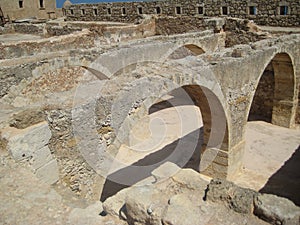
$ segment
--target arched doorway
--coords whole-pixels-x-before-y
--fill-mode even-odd
[[[275,125],[286,127],[292,127],[295,122],[296,107],[295,88],[295,79],[293,66],[292,61],[289,55],[285,53],[278,53],[270,62],[265,69],[259,80],[252,103],[249,114],[248,119],[249,121],[258,120],[269,122]]]
[[[150,131],[148,136],[143,134],[141,137],[129,142],[133,144],[131,147],[139,150],[138,156],[131,165],[120,169],[110,174],[107,178],[102,192],[101,201],[113,195],[124,188],[133,185],[142,180],[150,176],[152,171],[167,162],[171,162],[182,168],[190,168],[202,173],[215,177],[226,177],[228,166],[228,154],[225,153],[228,151],[228,141],[227,122],[224,110],[217,96],[209,89],[205,87],[197,85],[185,85],[171,91],[158,99],[148,108],[148,113],[146,121],[152,121],[155,117],[160,119],[159,123],[138,124],[132,128],[142,128],[137,131],[137,136],[142,133],[149,127]],[[120,177],[129,177],[126,181],[126,185],[114,182]],[[134,156],[131,150],[126,154],[123,148],[120,159],[126,155],[130,155],[131,161]],[[147,151],[150,144],[157,147],[147,152],[142,151],[144,146]],[[152,141],[157,140],[158,144]],[[145,135],[145,140],[142,139]],[[202,162],[204,166],[201,166]]]
[[[299,132],[295,129],[286,129],[294,127],[297,106],[298,91],[295,84],[295,77],[292,59],[287,53],[277,53],[271,60],[260,77],[252,103],[248,118],[247,128],[245,133],[246,143],[245,154],[243,160],[244,169],[241,176],[241,179],[237,179],[239,184],[244,185],[249,188],[251,188],[263,193],[275,194],[279,196],[286,197],[298,204],[300,203],[299,193],[298,191],[300,186],[299,175],[297,168],[299,164],[299,155],[300,150],[299,145]]]

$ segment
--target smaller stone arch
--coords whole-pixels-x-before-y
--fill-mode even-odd
[[[264,71],[259,78],[256,89],[248,116],[248,120],[261,120],[272,123],[272,124],[285,127],[293,127],[295,122],[296,109],[297,101],[297,94],[296,92],[294,67],[293,64],[292,59],[289,54],[285,53],[277,53],[270,61],[265,68]]]
[[[168,58],[171,59],[178,59],[183,58],[189,56],[195,56],[200,55],[205,53],[205,51],[200,47],[194,44],[186,44],[178,48],[170,54]]]

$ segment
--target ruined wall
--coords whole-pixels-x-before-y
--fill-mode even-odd
[[[44,39],[30,42],[20,42],[4,44],[0,43],[0,59],[9,59],[16,58],[24,56],[32,56],[41,53],[58,52],[65,49],[90,48],[94,46],[94,38],[93,34],[88,31],[84,31],[75,35],[71,34],[66,36],[60,37],[53,37],[48,39]],[[82,42],[82,38],[84,38],[85,42]]]
[[[255,42],[267,38],[263,35],[261,35],[256,32],[252,32],[257,30],[258,29],[256,25],[246,20],[240,19],[230,18],[226,18],[225,23],[223,27],[223,29],[226,33],[226,37],[225,46],[227,47],[231,47],[235,45],[242,44],[248,44],[251,42]]]
[[[252,1],[250,2],[246,0],[238,1],[234,0],[224,1],[213,1],[207,0],[201,1],[193,0],[188,2],[181,0],[169,0],[165,1],[161,1],[110,3],[88,4],[83,4],[73,5],[66,10],[67,20],[74,20],[93,21],[93,20],[104,21],[134,22],[144,14],[159,14],[171,16],[193,16],[197,17],[210,16],[227,16],[253,20],[258,24],[262,25],[281,26],[298,26],[300,23],[300,6],[298,0],[276,1],[267,0],[263,1]]]
[[[1,0],[1,6],[4,16],[6,17],[8,16],[11,20],[22,19],[26,19],[35,17],[39,19],[47,19],[56,17],[56,1],[54,0],[21,0],[17,1],[7,0]]]
[[[180,21],[175,17],[158,17],[155,22],[156,26],[156,34],[163,35],[168,35],[184,33],[186,32],[201,31],[206,29],[206,26],[203,18],[194,17],[190,17],[186,16],[187,17],[182,17]]]

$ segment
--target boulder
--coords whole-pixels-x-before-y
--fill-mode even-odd
[[[161,191],[155,189],[151,186],[142,186],[140,187],[136,187],[131,191],[129,192],[126,200],[127,222],[131,225],[137,225],[152,224],[161,225],[161,219],[166,209],[167,204],[168,200],[168,197],[164,195]]]
[[[116,216],[121,218],[122,219],[126,220],[127,219],[125,207],[125,199],[127,198],[127,194],[130,189],[131,188],[126,188],[120,191],[115,195],[106,199],[103,203],[103,211],[107,214],[112,216]]]
[[[300,224],[300,208],[295,205],[294,203],[289,200],[288,199],[269,194],[260,194],[254,198],[254,214],[260,218],[272,224],[289,225],[295,225]]]
[[[205,199],[209,201],[215,202],[219,202],[223,203],[228,207],[239,213],[245,213],[245,214],[254,212],[253,211],[253,205],[254,197],[258,194],[254,191],[249,189],[242,188],[238,186],[231,182],[225,180],[219,179],[215,179],[210,182],[207,189]]]
[[[182,225],[191,224],[195,225],[199,224],[206,224],[210,220],[211,216],[215,213],[215,209],[207,202],[203,201],[201,194],[200,196],[200,191],[191,191],[189,192],[176,195],[170,198],[169,203],[167,210],[162,219],[164,225]]]

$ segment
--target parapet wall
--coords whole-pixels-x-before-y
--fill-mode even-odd
[[[68,20],[73,21],[105,21],[128,22],[137,22],[140,17],[144,14],[160,14],[170,16],[187,16],[204,17],[227,16],[253,20],[259,25],[282,26],[300,26],[300,5],[298,0],[288,0],[284,1],[274,0],[268,0],[260,1],[256,0],[252,1],[246,0],[229,0],[223,1],[219,0],[215,1],[209,0],[193,0],[189,1],[179,0],[167,0],[165,1],[131,2],[102,3],[94,4],[75,4],[64,10]]]

